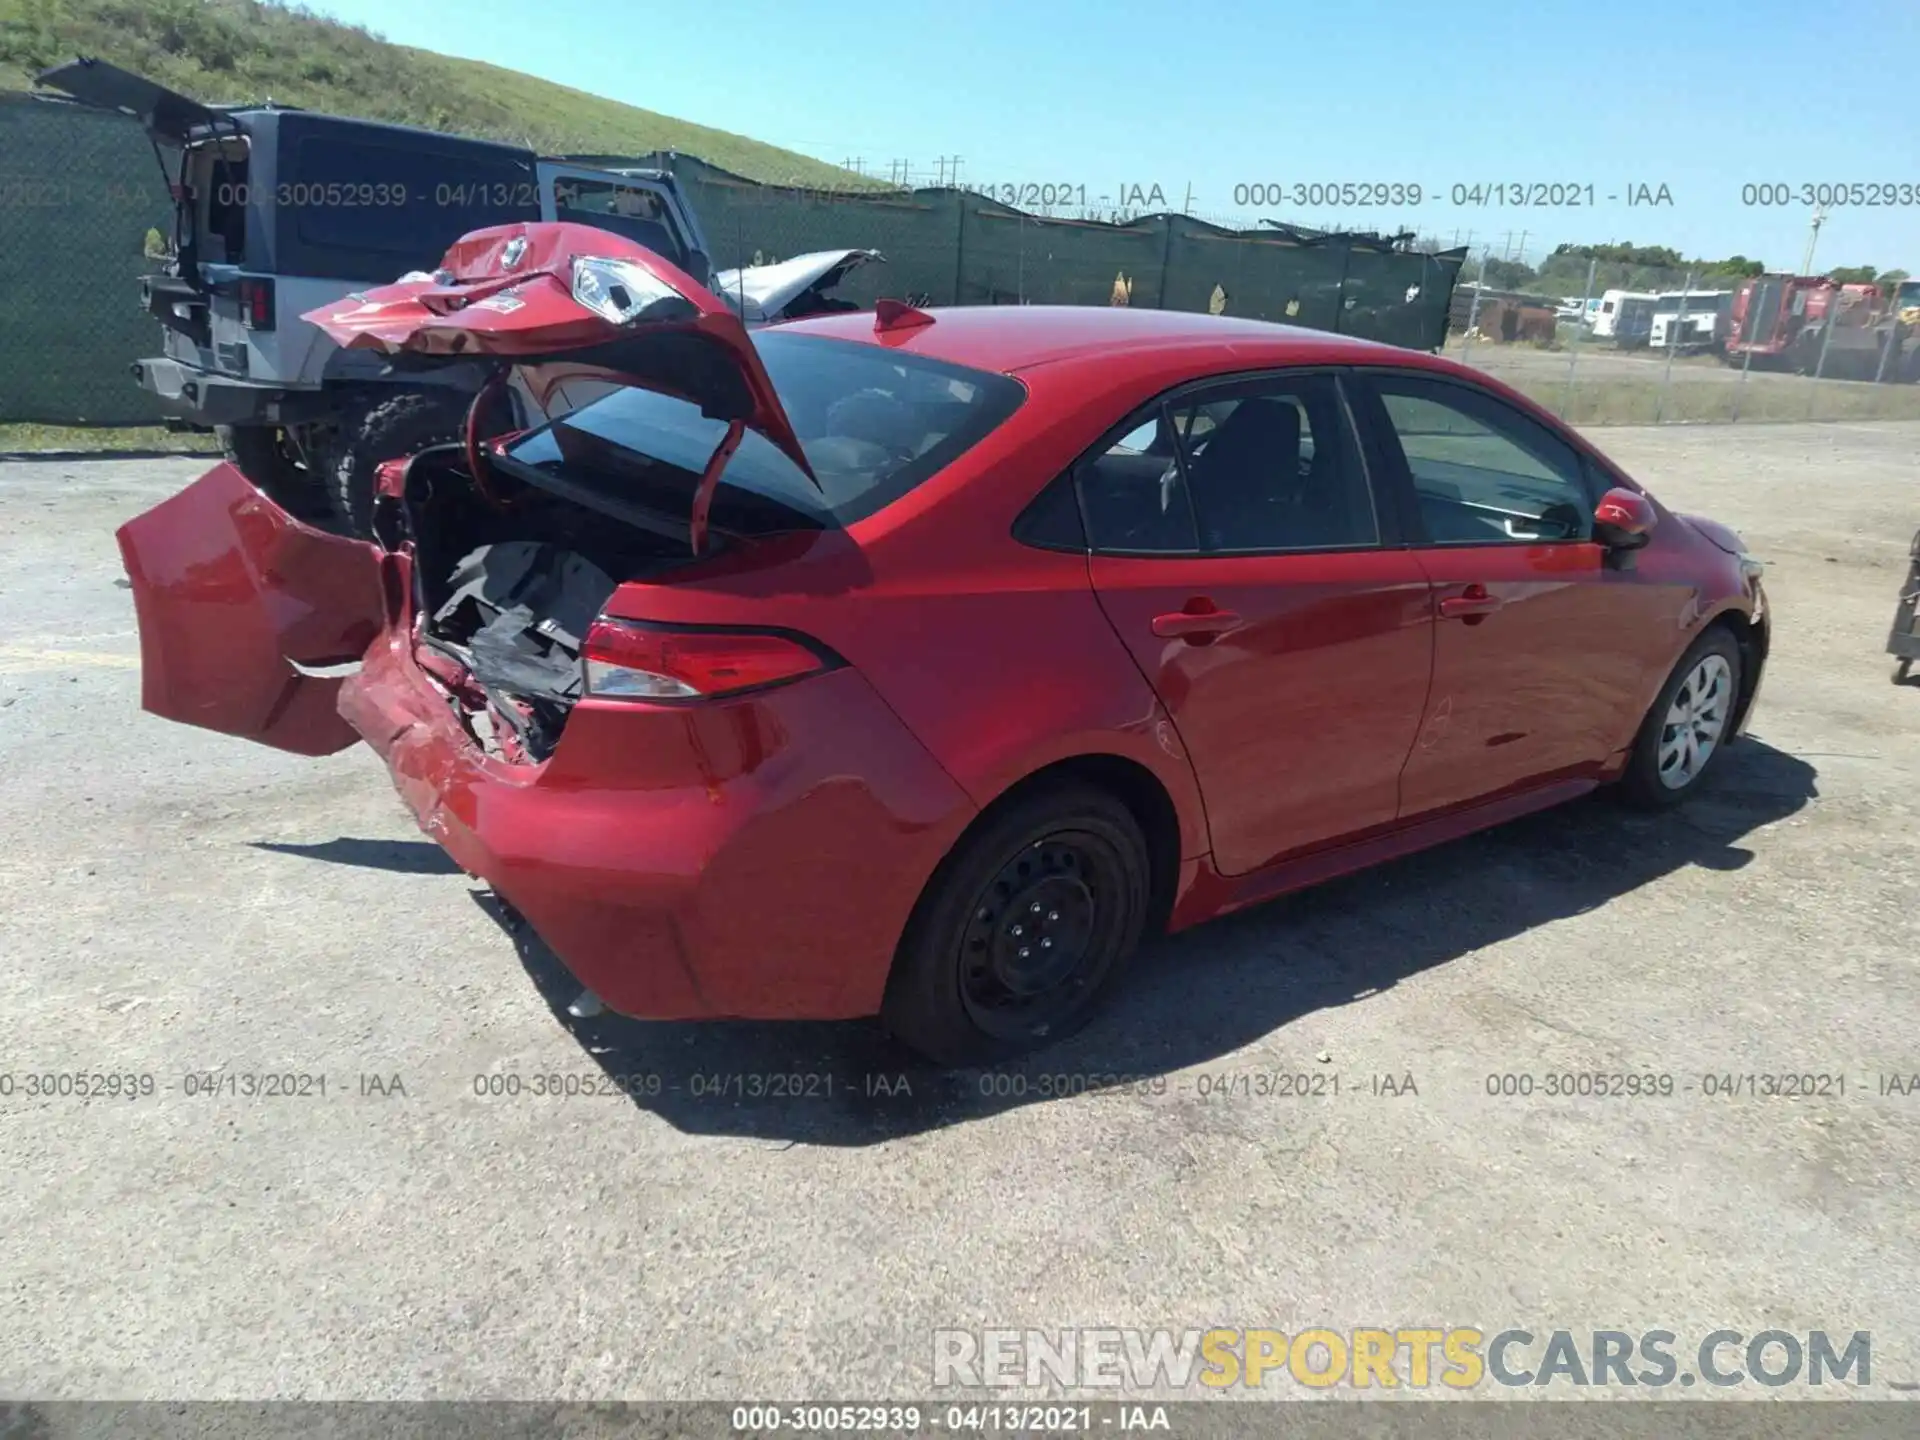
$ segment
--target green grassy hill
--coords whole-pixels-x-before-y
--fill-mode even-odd
[[[388,43],[364,29],[317,17],[297,6],[248,0],[0,0],[0,87],[29,89],[33,73],[79,54],[96,56],[211,103],[266,99],[318,110],[522,143],[547,153],[640,154],[656,150],[678,150],[751,178],[777,183],[860,187],[867,183],[836,166],[731,133],[675,119],[495,66]]]

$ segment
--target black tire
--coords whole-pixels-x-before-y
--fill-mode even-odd
[[[992,815],[965,837],[929,880],[898,949],[883,1002],[882,1021],[895,1036],[941,1065],[959,1067],[995,1064],[1071,1034],[1091,1018],[1138,945],[1153,890],[1148,846],[1137,820],[1116,797],[1086,784],[1068,783],[1037,790]]]
[[[1739,703],[1742,681],[1742,658],[1737,641],[1725,628],[1716,624],[1695,640],[1675,666],[1644,719],[1619,786],[1622,799],[1639,808],[1653,810],[1667,809],[1692,795],[1723,754]],[[1667,723],[1683,688],[1687,688],[1710,657],[1718,657],[1725,665],[1715,731],[1704,759],[1690,768],[1670,762],[1663,776],[1662,752],[1669,740],[1682,738],[1683,727]],[[1696,727],[1696,738],[1705,733]]]
[[[1813,378],[1820,369],[1821,353],[1823,346],[1818,332],[1803,331],[1794,343],[1793,368],[1798,375]]]
[[[377,466],[386,460],[405,457],[430,446],[459,440],[471,397],[453,389],[386,392],[352,404],[343,415],[329,475],[331,502],[342,526],[351,534],[370,538]]]
[[[302,458],[299,450],[282,427],[265,425],[215,426],[215,432],[226,459],[238,468],[251,483],[288,512],[304,520],[327,520],[333,513],[327,484]]]

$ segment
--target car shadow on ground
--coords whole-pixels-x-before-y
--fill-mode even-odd
[[[404,874],[460,874],[460,866],[439,846],[429,841],[354,838],[342,837],[329,841],[310,844],[261,841],[249,842],[252,848],[282,854],[365,868],[381,869]]]
[[[1551,922],[1591,911],[1630,891],[1690,865],[1734,872],[1754,858],[1743,842],[1754,832],[1797,812],[1817,795],[1815,767],[1755,738],[1729,748],[1711,787],[1675,811],[1647,816],[1597,795],[1151,943],[1140,953],[1111,1005],[1082,1033],[1023,1061],[989,1071],[938,1072],[886,1036],[874,1022],[642,1022],[608,1014],[582,1019],[568,1012],[580,985],[518,915],[486,891],[474,897],[511,937],[524,966],[561,1024],[633,1103],[687,1132],[827,1145],[873,1144],[1099,1088],[1132,1086],[1150,1093],[1168,1074],[1217,1061],[1316,1010],[1363,1001],[1406,978]],[[1312,1056],[1287,1057],[1312,1071]]]

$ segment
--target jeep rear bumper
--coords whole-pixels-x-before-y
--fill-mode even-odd
[[[301,413],[317,392],[289,392],[284,386],[235,378],[206,371],[167,357],[152,357],[133,362],[130,368],[136,383],[157,397],[166,416],[198,425],[286,424],[309,418]]]

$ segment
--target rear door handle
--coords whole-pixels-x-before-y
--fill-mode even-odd
[[[1183,638],[1199,641],[1209,640],[1239,627],[1242,619],[1236,612],[1218,609],[1190,610],[1157,615],[1151,622],[1152,634],[1162,638]]]
[[[1484,585],[1475,583],[1467,586],[1462,594],[1441,599],[1439,603],[1439,613],[1442,618],[1470,618],[1483,616],[1501,608],[1504,602],[1500,597],[1490,594]]]

